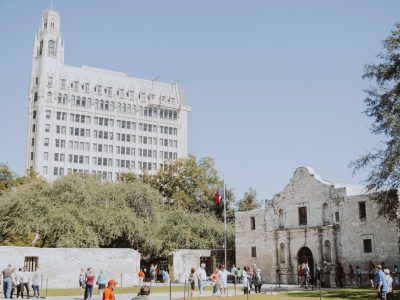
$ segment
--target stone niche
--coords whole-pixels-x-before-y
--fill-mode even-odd
[[[170,277],[173,282],[180,283],[184,283],[187,279],[190,273],[191,268],[195,268],[196,270],[200,267],[200,263],[204,262],[206,265],[206,271],[208,275],[216,266],[216,257],[211,255],[211,250],[182,249],[179,249],[174,251],[169,255],[168,260],[168,265]]]

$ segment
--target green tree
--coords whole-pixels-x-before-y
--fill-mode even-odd
[[[10,191],[15,184],[15,175],[10,169],[8,166],[2,163],[0,163],[0,195],[7,191]]]
[[[158,191],[140,180],[113,182],[104,182],[91,175],[81,174],[69,174],[58,179],[51,184],[38,180],[28,180],[13,191],[0,196],[0,239],[4,245],[30,246],[35,235],[39,234],[40,238],[35,245],[39,247],[112,247],[137,249],[142,255],[153,257],[166,256],[169,252],[178,248],[219,248],[223,240],[223,223],[213,214],[205,210],[201,213],[191,212],[186,209],[163,204],[163,198]],[[228,223],[228,237],[233,244],[233,226]]]
[[[373,124],[371,130],[373,134],[383,136],[382,147],[373,150],[363,155],[357,160],[350,164],[355,172],[365,168],[369,172],[366,178],[366,188],[371,194],[371,198],[378,202],[379,214],[387,217],[391,220],[395,220],[400,227],[400,206],[398,192],[400,181],[400,23],[396,23],[392,31],[390,36],[383,41],[383,51],[377,55],[378,63],[365,65],[364,79],[368,79],[374,83],[373,87],[365,91],[367,96],[365,97],[366,109],[365,114],[373,119]]]
[[[248,191],[244,193],[244,195],[242,199],[240,199],[237,205],[238,207],[238,211],[247,211],[259,208],[261,207],[261,205],[259,201],[258,203],[256,190],[250,187]]]

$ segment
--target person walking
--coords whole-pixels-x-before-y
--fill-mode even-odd
[[[104,291],[102,300],[115,300],[114,291],[115,286],[119,283],[113,279],[112,279],[108,281],[107,287]]]
[[[361,283],[362,275],[361,271],[360,266],[356,266],[356,272],[355,270],[356,276],[356,287],[359,288],[361,287]]]
[[[377,272],[376,273],[376,285],[377,299],[383,300],[387,300],[386,295],[388,290],[388,286],[385,273],[382,270],[382,265],[378,264],[376,268]]]
[[[40,297],[40,294],[41,274],[38,267],[36,267],[34,274],[33,272],[32,281],[33,297],[37,299],[41,298]]]
[[[30,298],[29,289],[29,287],[31,283],[31,277],[26,267],[23,268],[22,279],[22,284],[21,289],[22,287],[22,299],[23,297],[23,290],[25,289],[27,293],[27,295],[26,293],[28,299]]]
[[[384,272],[386,276],[386,280],[387,282],[388,288],[387,292],[386,297],[387,300],[392,300],[393,298],[393,279],[390,273],[390,270],[388,269],[384,269]]]
[[[167,286],[169,284],[169,280],[170,278],[168,272],[166,270],[162,270],[161,273],[162,279],[165,286]]]
[[[210,277],[213,287],[213,296],[216,296],[217,293],[219,288],[219,284],[218,271],[219,271],[217,267],[213,272]]]
[[[205,263],[201,263],[200,267],[197,272],[197,276],[199,289],[200,295],[202,295],[204,291],[204,288],[206,283],[207,277],[205,269]]]
[[[373,261],[370,261],[368,267],[368,271],[370,283],[370,284],[373,289],[376,286],[374,285],[375,273],[374,275],[375,265],[371,262]]]
[[[149,270],[149,271],[151,279],[150,284],[151,287],[155,282],[156,280],[156,275],[157,277],[155,267],[152,263]]]
[[[19,299],[23,298],[23,293],[22,289],[23,281],[23,277],[22,268],[18,268],[20,269],[16,272],[16,280],[17,294],[17,298]]]
[[[227,281],[228,275],[236,276],[237,275],[233,274],[225,269],[225,265],[223,263],[220,267],[220,269],[217,274],[218,276],[220,288],[220,292],[222,296],[223,295],[227,296],[227,288],[228,284]]]
[[[98,294],[100,300],[102,296],[106,287],[106,277],[103,271],[104,270],[100,270],[98,277],[96,282],[98,286]]]
[[[191,268],[191,271],[188,278],[189,287],[189,297],[193,297],[193,291],[195,290],[196,276],[196,272],[195,268]]]
[[[93,286],[95,282],[95,276],[93,273],[91,268],[88,268],[88,271],[86,275],[85,284],[85,289],[84,300],[90,300],[92,299],[93,291]]]
[[[12,281],[11,277],[12,271],[11,265],[10,264],[2,271],[1,276],[2,274],[3,288],[3,293],[5,298],[9,298],[11,297]]]
[[[85,279],[86,275],[84,269],[85,268],[81,268],[79,276],[79,287],[84,288],[85,288]]]
[[[394,285],[395,287],[399,287],[399,282],[400,284],[399,277],[399,271],[397,265],[394,265],[393,274]]]
[[[355,272],[352,266],[353,265],[349,265],[349,270],[348,274],[350,282],[349,283],[350,287],[351,285],[352,283],[354,287],[357,287],[355,279]]]
[[[337,262],[335,270],[335,277],[336,287],[338,287],[343,288],[343,284],[344,270],[342,264],[339,262]]]
[[[261,293],[261,289],[263,282],[262,284],[261,270],[259,269],[257,269],[255,273],[253,278],[255,287],[255,293]]]
[[[12,285],[10,298],[13,299],[14,292],[16,294],[17,287],[16,276],[16,269],[14,268],[13,267],[11,277]]]
[[[323,263],[323,287],[328,288],[332,287],[331,286],[330,281],[330,268],[327,262],[325,260]]]
[[[145,275],[145,274],[141,268],[140,271],[138,273],[138,282],[140,288],[143,284]]]
[[[250,294],[250,287],[249,280],[250,276],[248,272],[249,272],[249,269],[246,265],[243,269],[242,274],[242,282],[243,286],[244,294]]]

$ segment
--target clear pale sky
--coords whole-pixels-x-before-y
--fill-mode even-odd
[[[369,148],[379,146],[379,138],[372,136],[369,131],[371,120],[364,116],[363,90],[370,84],[361,79],[364,64],[375,61],[375,56],[381,49],[381,41],[389,35],[394,23],[400,20],[400,1],[281,1],[211,1],[142,1],[54,0],[53,7],[61,13],[61,29],[65,42],[65,63],[74,66],[84,65],[122,71],[132,76],[150,79],[160,75],[160,81],[171,82],[180,79],[180,87],[184,88],[192,111],[189,116],[189,152],[197,157],[211,156],[215,159],[220,174],[224,174],[228,185],[234,189],[238,199],[250,186],[256,189],[260,200],[271,197],[285,186],[298,166],[307,165],[312,167],[324,178],[334,182],[358,184],[363,178],[363,173],[353,177],[347,164]],[[16,173],[23,174],[27,118],[27,97],[31,72],[32,48],[35,34],[40,23],[41,11],[50,7],[50,0],[21,1],[0,0],[0,80],[1,84],[0,105],[0,161],[7,163]]]

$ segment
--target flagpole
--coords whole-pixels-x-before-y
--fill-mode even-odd
[[[225,267],[227,267],[226,262],[227,264],[227,231],[226,214],[226,190],[225,181],[223,177],[223,186],[224,192],[223,190],[224,196],[223,200],[224,204],[224,263]]]

